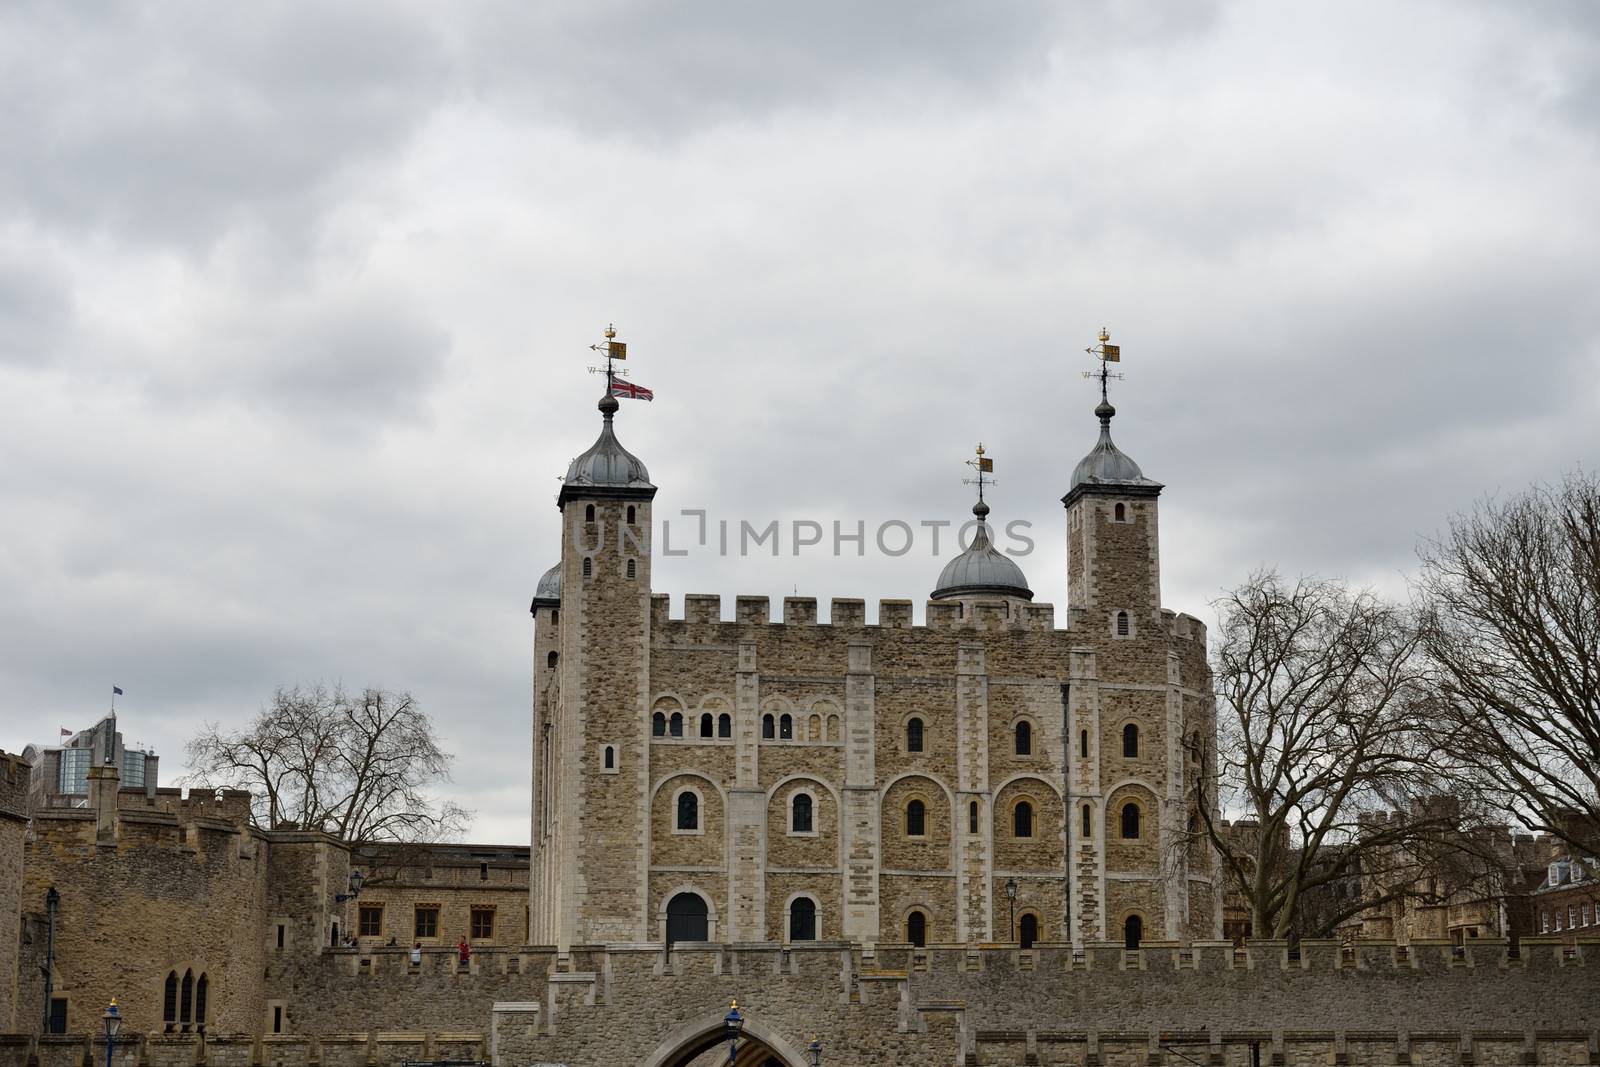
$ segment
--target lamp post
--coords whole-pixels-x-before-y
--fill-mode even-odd
[[[106,1067],[112,1067],[114,1045],[122,1025],[122,1020],[114,997],[102,1017],[106,1039]]]
[[[815,1034],[807,1048],[811,1067],[821,1067],[822,1051],[822,1046],[817,1036]]]
[[[1009,908],[1008,927],[1008,941],[1015,941],[1015,902],[1018,890],[1018,885],[1014,877],[1009,877],[1004,886],[1008,901]]]
[[[348,900],[358,898],[364,882],[364,876],[360,870],[354,868],[350,873],[348,881],[349,893],[337,894],[335,899],[337,903],[342,903]]]
[[[736,999],[730,1001],[730,1009],[726,1016],[724,1021],[729,1040],[729,1049],[728,1062],[730,1066],[734,1063],[736,1058],[739,1038],[742,1032],[744,1019],[738,1008]]]

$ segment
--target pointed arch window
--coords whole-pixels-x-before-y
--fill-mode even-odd
[[[1031,838],[1033,834],[1033,809],[1031,803],[1027,801],[1020,801],[1013,810],[1013,836],[1017,838]]]
[[[678,794],[676,805],[676,828],[681,831],[691,831],[699,829],[699,798],[694,792],[686,790]]]
[[[1129,759],[1137,758],[1139,754],[1139,729],[1136,723],[1128,723],[1123,727],[1122,736],[1123,757]]]
[[[769,713],[762,716],[762,739],[775,739],[775,716]]]
[[[206,1019],[208,992],[208,976],[203,972],[198,978],[195,989],[194,1021],[197,1031],[204,1032]]]
[[[915,947],[926,947],[926,914],[919,910],[914,910],[907,917],[906,925],[907,941]]]
[[[163,1000],[163,1018],[166,1030],[170,1032],[177,1026],[178,1018],[179,979],[175,971],[171,971],[166,978],[164,985]]]
[[[714,736],[714,718],[708,711],[700,716],[699,734],[703,738],[710,738]]]
[[[796,793],[792,799],[791,808],[791,831],[798,833],[809,833],[813,831],[813,798],[807,793]]]
[[[192,971],[186,971],[181,981],[180,993],[179,1014],[180,1027],[186,1031],[192,1023],[193,995],[193,976]]]
[[[919,837],[926,836],[926,808],[924,802],[919,799],[913,799],[906,805],[905,818],[905,829],[908,836]]]
[[[1015,740],[1014,744],[1015,754],[1021,756],[1031,755],[1031,725],[1027,720],[1018,721],[1015,727]]]
[[[1121,808],[1121,835],[1123,839],[1133,840],[1140,838],[1140,824],[1141,818],[1139,806],[1132,802],[1128,802]]]
[[[731,715],[727,713],[723,713],[718,716],[717,725],[717,736],[720,738],[731,738]]]
[[[924,730],[923,721],[917,717],[913,717],[906,722],[906,749],[908,753],[921,753],[924,749]]]
[[[603,768],[609,770],[615,769],[615,750],[614,746],[608,745],[603,748]]]

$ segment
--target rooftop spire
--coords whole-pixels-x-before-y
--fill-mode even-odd
[[[1094,410],[1101,426],[1097,445],[1079,463],[1073,473],[1071,486],[1063,500],[1069,504],[1084,487],[1100,485],[1140,491],[1160,491],[1160,484],[1144,477],[1138,465],[1112,442],[1110,430],[1111,419],[1116,415],[1116,408],[1109,402],[1108,383],[1111,379],[1121,380],[1125,375],[1109,371],[1109,363],[1120,362],[1120,345],[1111,344],[1108,330],[1103,327],[1098,336],[1099,344],[1084,350],[1100,361],[1099,370],[1083,372],[1085,379],[1099,379],[1101,400]]]

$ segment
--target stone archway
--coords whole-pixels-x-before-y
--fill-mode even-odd
[[[727,1039],[723,1014],[719,1013],[684,1025],[673,1031],[643,1063],[641,1067],[687,1067],[704,1054],[716,1049],[718,1063],[726,1063]],[[761,1021],[746,1016],[738,1054],[734,1067],[768,1067],[772,1063],[782,1067],[807,1067],[807,1057]]]

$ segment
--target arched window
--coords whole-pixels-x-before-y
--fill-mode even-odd
[[[840,720],[838,715],[829,715],[827,721],[826,726],[827,736],[827,740],[836,741],[840,739]]]
[[[594,504],[586,505],[585,512],[585,522],[594,522],[596,518],[596,512]]]
[[[550,620],[553,625],[559,623],[559,609],[552,609],[551,612]]]
[[[1124,944],[1126,950],[1136,950],[1140,948],[1143,933],[1141,916],[1134,914],[1127,917],[1124,923]]]
[[[193,993],[193,978],[192,971],[186,971],[181,982],[180,1000],[179,1007],[180,1013],[179,1018],[181,1027],[186,1031],[192,1022]]]
[[[784,713],[779,718],[779,739],[789,740],[793,740],[793,720],[791,715]]]
[[[652,717],[652,736],[661,737],[666,735],[667,720],[664,712],[656,711]]]
[[[700,716],[700,724],[699,733],[702,738],[713,738],[715,725],[713,716],[707,711]]]
[[[814,741],[820,741],[824,739],[823,734],[823,722],[822,717],[818,714],[812,714],[809,719],[807,735],[807,740]]]
[[[167,976],[164,984],[163,1003],[163,1018],[166,1028],[169,1032],[176,1026],[178,1018],[178,977],[173,970]]]
[[[195,989],[194,1022],[197,1030],[203,1032],[205,1028],[208,993],[208,976],[203,972],[198,978]]]
[[[1025,913],[1020,917],[1018,934],[1021,949],[1031,949],[1038,938],[1038,917],[1031,913]]]
[[[911,753],[919,753],[923,751],[923,721],[919,718],[913,717],[906,722],[906,750]]]
[[[603,747],[603,768],[609,770],[615,769],[615,750],[614,746],[608,745]]]
[[[917,837],[925,836],[926,830],[926,810],[924,802],[919,799],[913,799],[907,804],[905,818],[906,835]]]
[[[669,734],[673,737],[682,737],[684,733],[684,720],[683,715],[679,712],[673,712],[669,720]]]
[[[587,578],[592,577],[592,559],[585,556],[582,566],[582,577]]]
[[[1121,808],[1121,835],[1123,839],[1138,839],[1140,835],[1140,811],[1136,803],[1128,802]]]
[[[908,914],[906,925],[907,939],[913,946],[924,947],[926,943],[926,915],[919,909]]]
[[[695,893],[684,892],[677,894],[670,899],[667,906],[667,945],[680,941],[703,942],[709,938],[708,908],[705,900]]]
[[[557,665],[559,657],[557,651],[550,651],[547,656],[547,669],[555,669]]]
[[[1086,804],[1082,806],[1081,815],[1081,837],[1085,840],[1092,840],[1092,810],[1090,805]]]
[[[813,831],[813,801],[811,795],[804,793],[796,793],[793,797],[791,807],[791,831],[799,833],[808,833]]]
[[[1080,756],[1086,759],[1089,755],[1089,734],[1087,730],[1082,730],[1080,733]]]
[[[631,558],[626,561],[626,579],[636,579],[636,561]]]
[[[1114,517],[1115,521],[1120,522],[1126,521],[1126,509],[1124,503],[1117,503],[1114,507]]]
[[[727,713],[722,713],[718,716],[717,725],[717,736],[720,738],[731,738],[731,715]]]
[[[676,805],[676,829],[681,830],[699,830],[699,798],[695,793],[686,790],[678,794]]]
[[[1139,732],[1137,724],[1129,723],[1123,727],[1122,736],[1123,757],[1131,759],[1139,756]]]
[[[1031,755],[1031,724],[1025,720],[1017,723],[1015,727],[1015,754],[1022,756]]]
[[[969,834],[976,835],[979,831],[979,806],[976,800],[969,801]]]
[[[1033,834],[1033,810],[1031,804],[1027,801],[1020,801],[1013,810],[1013,833],[1015,838],[1031,838]]]
[[[789,941],[815,941],[817,936],[816,906],[814,901],[807,897],[798,897],[790,903],[789,924]]]
[[[1130,620],[1127,611],[1119,611],[1116,616],[1116,635],[1119,637],[1127,637],[1130,633]]]
[[[775,717],[769,713],[763,716],[762,721],[762,739],[775,739]]]
[[[628,505],[626,512],[626,522],[631,525],[636,523],[636,513],[634,505]]]

